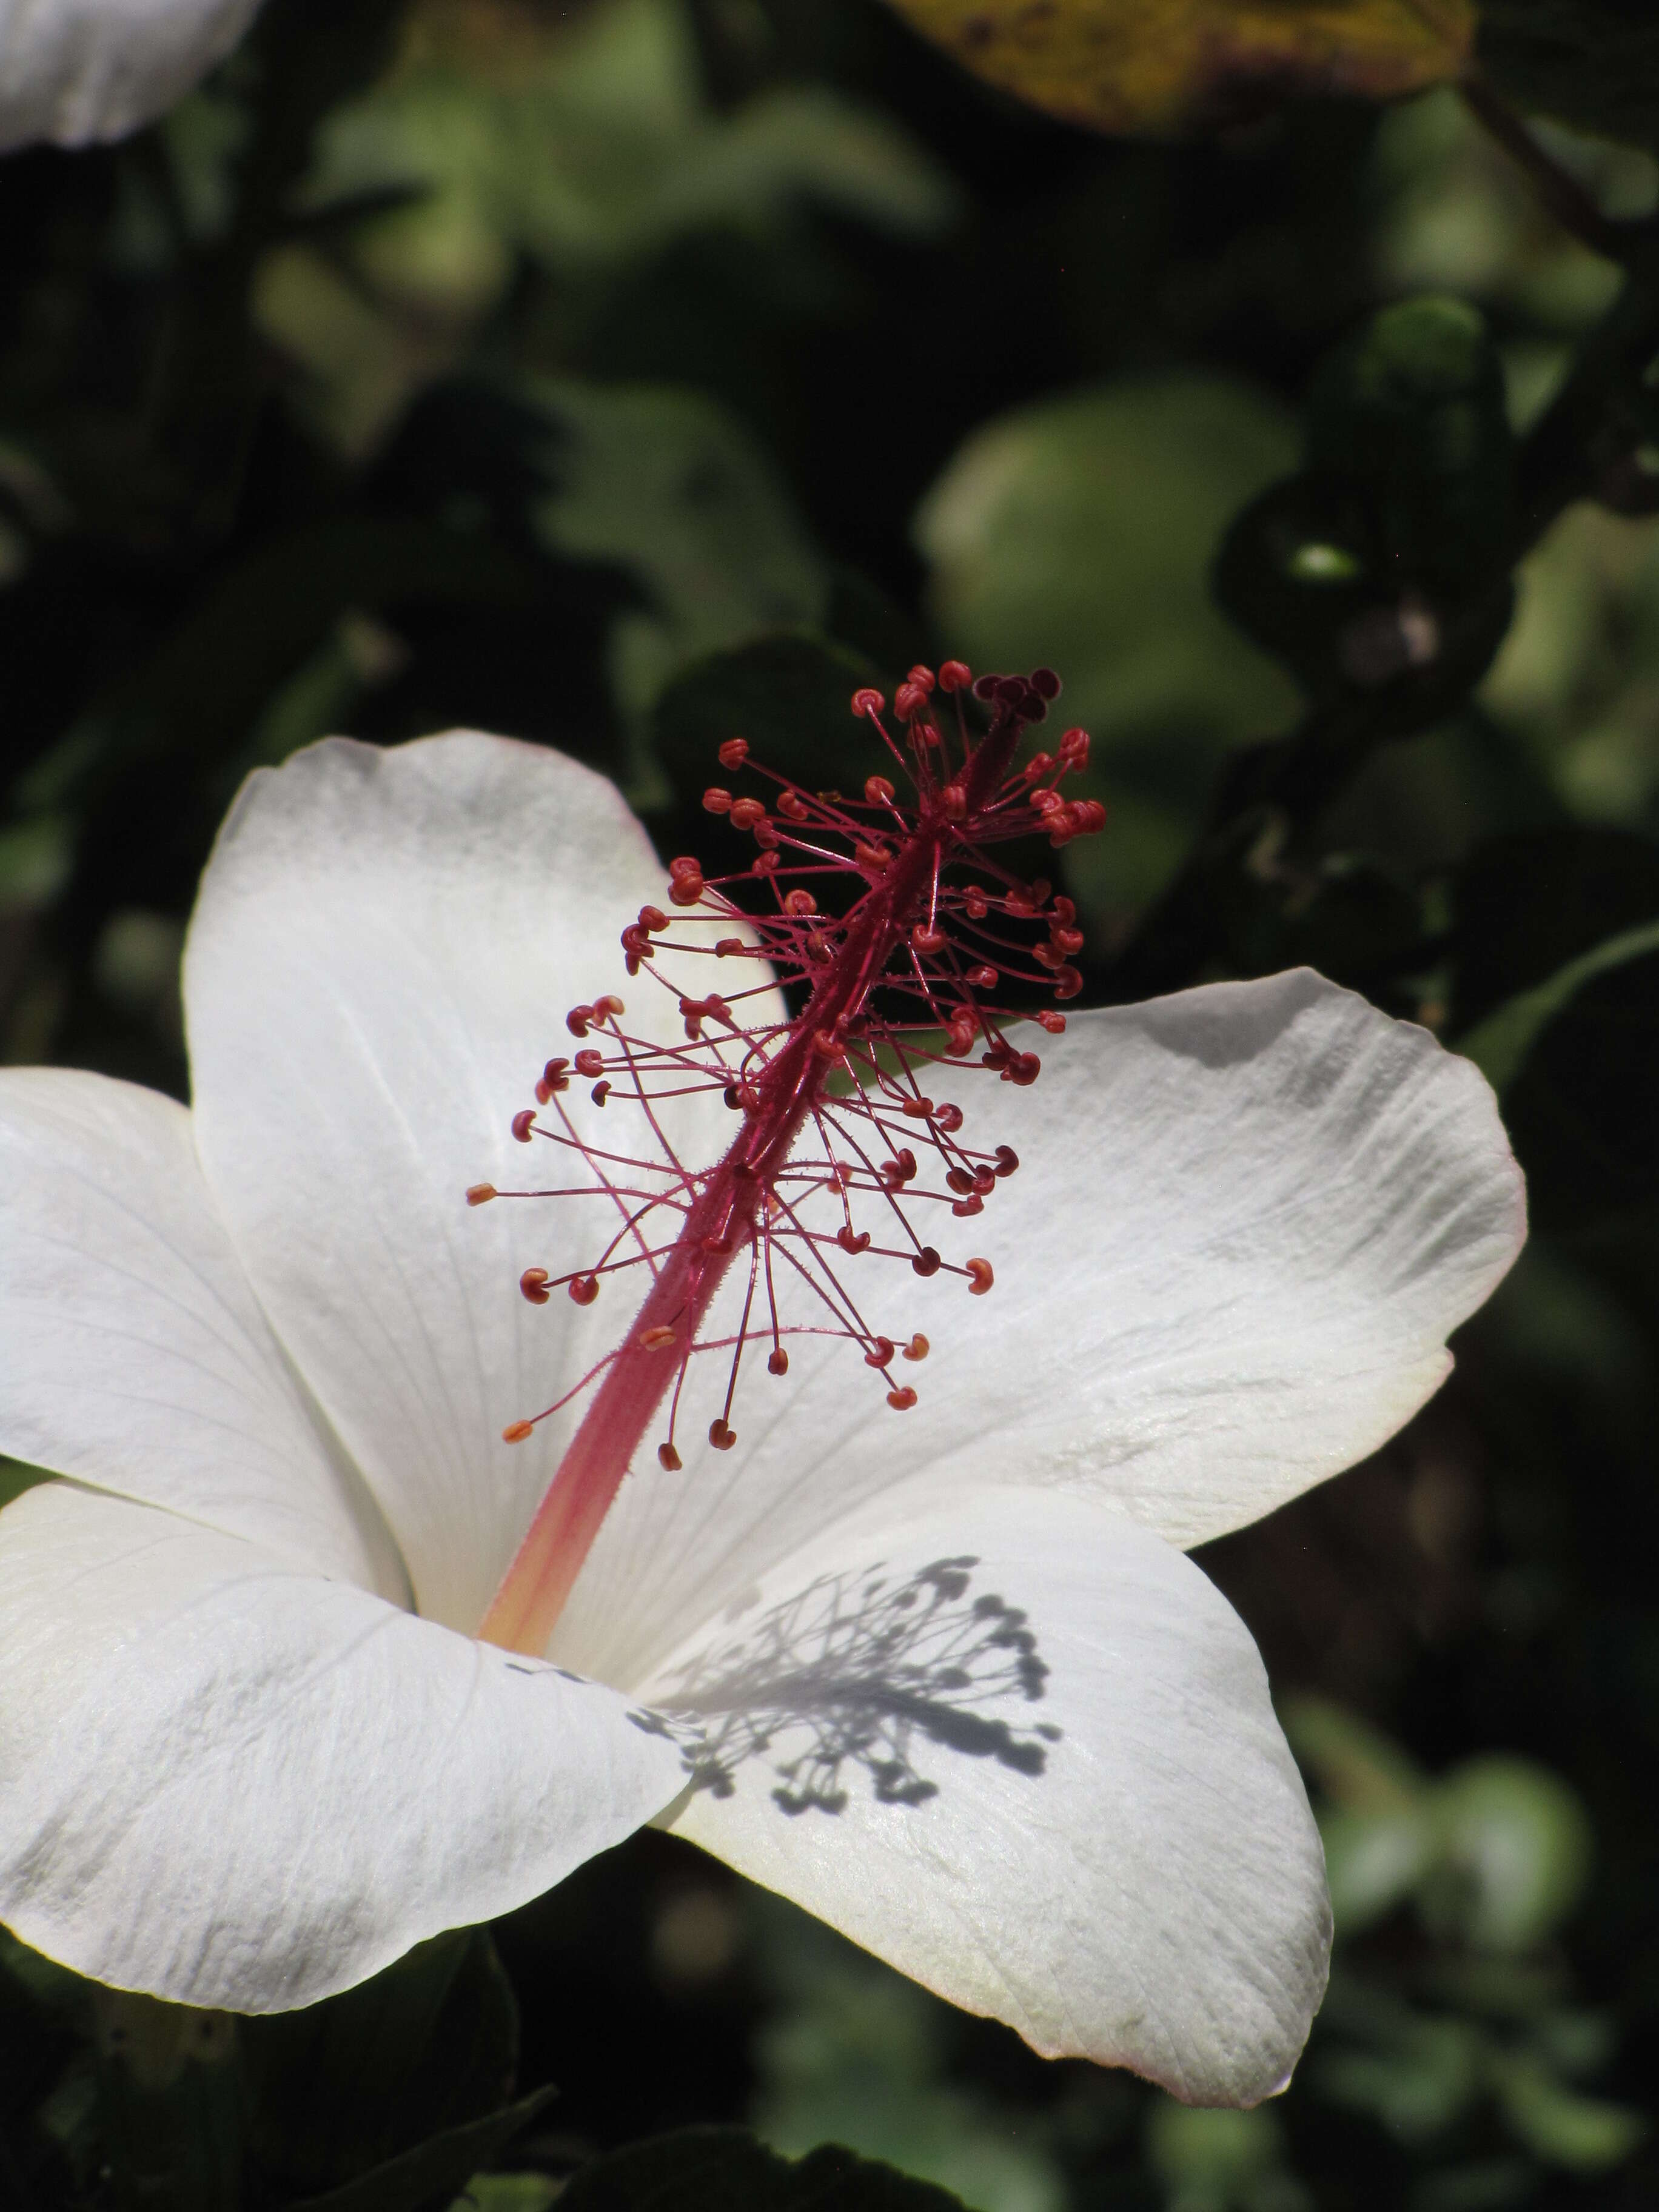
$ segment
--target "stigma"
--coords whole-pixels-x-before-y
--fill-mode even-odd
[[[1062,1003],[1081,990],[1075,908],[1047,881],[1012,873],[993,848],[1039,837],[1056,849],[1104,827],[1104,807],[1062,788],[1088,763],[1089,738],[1078,728],[1021,761],[1025,732],[1045,720],[1061,685],[1052,671],[981,678],[952,661],[912,670],[892,701],[860,689],[851,708],[870,728],[878,762],[857,796],[810,791],[756,761],[741,737],[720,747],[722,781],[702,802],[754,848],[744,866],[714,875],[690,855],[670,863],[666,908],[647,903],[621,933],[624,968],[640,988],[672,993],[680,1035],[664,1043],[662,1023],[633,1024],[615,993],[570,1008],[568,1049],[547,1059],[511,1133],[527,1146],[545,1143],[583,1178],[568,1187],[512,1193],[475,1183],[467,1202],[527,1195],[605,1201],[609,1229],[578,1269],[526,1268],[518,1287],[527,1302],[627,1300],[617,1343],[569,1393],[501,1431],[514,1443],[579,1397],[590,1402],[478,1632],[526,1653],[544,1648],[623,1478],[649,1441],[663,1473],[679,1472],[697,1431],[717,1453],[735,1445],[740,1384],[750,1370],[781,1377],[800,1339],[841,1339],[896,1413],[913,1409],[930,1339],[887,1310],[902,1285],[940,1276],[981,1297],[995,1285],[990,1261],[950,1249],[1019,1165],[1011,1145],[971,1143],[956,1079],[988,1076],[1018,1090],[1038,1080],[1041,1058],[1007,1033],[1015,1021],[1063,1032]],[[717,1096],[734,1119],[732,1142],[712,1165],[687,1165],[667,1138],[664,1103],[696,1093]],[[577,1083],[619,1126],[614,1147],[581,1135],[564,1102]],[[715,1334],[709,1321],[716,1294],[732,1274],[742,1288]]]

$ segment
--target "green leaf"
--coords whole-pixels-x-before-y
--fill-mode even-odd
[[[1589,983],[1626,963],[1659,952],[1659,919],[1622,932],[1562,966],[1544,982],[1510,1000],[1457,1040],[1457,1049],[1476,1063],[1500,1094],[1508,1091],[1545,1031]]]
[[[693,660],[770,630],[822,623],[829,605],[830,577],[772,465],[738,417],[711,398],[676,386],[607,386],[562,379],[537,380],[526,392],[555,428],[544,458],[552,486],[535,517],[547,543],[566,556],[614,565],[631,575],[645,604],[642,612],[623,617],[612,634],[612,685],[625,718],[639,726],[672,678]]]
[[[1531,1213],[1536,1225],[1560,1234],[1589,1234],[1659,1203],[1659,950],[1620,947],[1620,958],[1578,982],[1561,1010],[1538,1033],[1504,1092],[1504,1120],[1528,1181]]]
[[[785,2160],[742,2128],[690,2128],[657,2137],[594,2161],[577,2173],[559,2201],[560,2212],[961,2212],[960,2201],[943,2191],[834,2146],[822,2146],[798,2162]]]
[[[1281,1709],[1281,1722],[1297,1759],[1339,1807],[1364,1814],[1410,1813],[1421,1804],[1430,1784],[1407,1754],[1388,1737],[1337,1701],[1308,1692],[1287,1698]]]
[[[32,1487],[53,1479],[50,1472],[15,1460],[0,1456],[0,1509]]]
[[[1436,1812],[1449,1881],[1443,1893],[1425,1901],[1431,1917],[1478,1948],[1498,1952],[1526,1950],[1552,1934],[1579,1901],[1589,1874],[1593,1844],[1588,1819],[1576,1792],[1551,1770],[1523,1759],[1493,1755],[1466,1762],[1449,1777],[1437,1791]]]
[[[1523,105],[1602,136],[1659,148],[1659,19],[1637,0],[1481,0],[1478,57],[1499,88]]]
[[[1620,830],[1563,824],[1547,830],[1495,838],[1480,846],[1457,870],[1451,883],[1454,942],[1453,1034],[1467,1033],[1523,994],[1546,988],[1582,958],[1659,919],[1659,846],[1646,837]]]
[[[284,2212],[423,2212],[443,2206],[483,2162],[494,2158],[543,2107],[553,2091],[544,2088],[510,2106],[440,2133],[329,2192],[290,2202]]]
[[[1068,884],[1099,906],[1133,904],[1150,895],[1181,853],[1222,749],[1287,723],[1301,703],[1296,685],[1215,609],[1208,578],[1215,548],[1235,510],[1291,462],[1295,429],[1278,406],[1243,385],[1218,377],[1183,374],[1097,386],[1015,410],[980,428],[959,450],[919,507],[914,533],[930,568],[929,597],[942,648],[983,670],[1053,665],[1066,684],[1059,715],[1089,728],[1097,743],[1088,788],[1115,811],[1104,836],[1068,848]]]
[[[474,2174],[461,2195],[455,2199],[450,2212],[548,2212],[561,2193],[562,2185],[538,2172]]]
[[[264,2169],[294,2193],[321,2191],[402,2156],[441,2132],[489,2122],[510,2093],[517,2050],[517,2009],[513,1992],[485,1930],[457,1930],[421,1945],[392,1967],[343,1995],[302,2010],[247,2020],[242,2033],[255,2102],[254,2148]],[[477,2151],[448,2178],[453,2188],[484,2161],[487,2154]]]
[[[1059,0],[1042,7],[1024,0],[893,0],[905,17],[992,83],[1070,121],[1116,132],[1163,133],[1210,128],[1249,115],[1293,94],[1338,93],[1389,100],[1456,75],[1467,50],[1474,16],[1469,0],[1436,0],[1432,7],[1403,0]]]
[[[1520,2054],[1494,2055],[1490,2071],[1511,2132],[1541,2159],[1578,2172],[1595,2173],[1624,2162],[1650,2134],[1649,2122],[1639,2112],[1607,2101],[1588,2098],[1564,2086],[1545,2065]]]

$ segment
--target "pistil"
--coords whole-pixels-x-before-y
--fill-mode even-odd
[[[981,679],[975,691],[992,707],[989,729],[972,743],[960,707],[969,672],[947,662],[936,682],[957,701],[957,760],[933,719],[933,673],[915,669],[895,702],[908,739],[902,750],[884,730],[878,694],[854,699],[916,787],[915,809],[901,810],[888,777],[872,777],[861,807],[781,781],[775,816],[759,801],[712,789],[704,801],[762,847],[750,874],[776,904],[776,915],[748,915],[690,860],[673,863],[670,902],[743,927],[712,948],[718,957],[761,957],[805,992],[801,1012],[785,1024],[745,1030],[726,998],[680,999],[690,1050],[655,1048],[627,1035],[617,999],[573,1010],[572,1031],[606,1040],[575,1055],[574,1072],[596,1076],[595,1103],[629,1096],[642,1107],[671,1163],[623,1160],[625,1170],[667,1180],[640,1194],[599,1170],[623,1213],[620,1233],[599,1266],[562,1279],[576,1303],[591,1304],[601,1275],[644,1262],[653,1280],[625,1336],[589,1378],[594,1394],[478,1632],[486,1639],[526,1654],[543,1651],[620,1486],[672,1389],[670,1434],[657,1453],[665,1471],[681,1466],[673,1426],[694,1350],[716,1295],[735,1262],[746,1260],[750,1281],[722,1410],[708,1431],[714,1449],[731,1448],[732,1398],[744,1343],[764,1334],[774,1375],[787,1370],[773,1274],[776,1251],[829,1311],[830,1334],[852,1336],[889,1385],[889,1405],[906,1411],[917,1394],[890,1374],[895,1343],[869,1329],[839,1285],[821,1281],[831,1243],[849,1259],[872,1249],[871,1233],[854,1228],[849,1193],[877,1193],[905,1231],[911,1270],[926,1277],[945,1265],[908,1226],[901,1201],[918,1165],[894,1130],[915,1126],[944,1159],[952,1212],[976,1213],[1014,1153],[975,1158],[955,1142],[961,1110],[934,1105],[915,1085],[914,1068],[986,1044],[981,1062],[1016,1085],[1035,1077],[1036,1057],[1011,1047],[978,997],[1009,969],[1006,945],[984,958],[987,922],[1049,917],[1032,976],[1065,997],[1075,988],[1070,903],[1005,877],[996,886],[955,887],[947,872],[963,860],[986,864],[985,842],[1044,829],[1056,845],[1100,826],[1102,809],[1059,798],[1058,779],[1087,757],[1083,732],[1067,732],[1060,757],[1012,772],[1021,735],[1060,687],[1053,678]],[[718,1164],[694,1176],[679,1168],[657,1126],[652,1099],[718,1084],[742,1121]],[[566,1133],[539,1128],[533,1113],[516,1117],[514,1135],[549,1134],[600,1163],[617,1161],[582,1145],[556,1101],[571,1079],[572,1062],[557,1059],[544,1068],[537,1102],[556,1106]],[[860,878],[859,895],[839,921],[826,921],[811,892],[780,879],[823,875],[826,868]],[[650,908],[623,935],[630,972],[656,969],[670,918]],[[846,1146],[859,1157],[792,1167],[805,1133],[846,1132],[849,1111],[870,1124]],[[803,1198],[821,1190],[838,1200],[843,1220],[832,1237],[805,1225]],[[894,1023],[874,1011],[876,994],[896,989],[920,1001],[924,1024]],[[665,1205],[681,1217],[672,1246],[654,1250],[645,1224]],[[954,1269],[976,1294],[991,1288],[990,1263],[976,1259]],[[945,925],[959,910],[981,939],[965,954]],[[533,1268],[520,1287],[538,1305],[559,1285]],[[916,1047],[909,1032],[934,1025],[946,1032],[945,1052]],[[748,749],[738,739],[720,749],[724,765],[744,766]],[[763,1279],[766,1328],[750,1326]],[[904,1357],[925,1357],[927,1339],[914,1335]],[[503,1431],[510,1443],[532,1431],[525,1420]],[[908,1085],[880,1063],[883,1045]],[[499,1194],[475,1185],[473,1204]]]

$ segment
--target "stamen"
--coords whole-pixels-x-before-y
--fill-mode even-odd
[[[904,1259],[912,1279],[951,1273],[981,1297],[994,1285],[988,1260],[949,1261],[911,1224],[915,1206],[975,1217],[1020,1163],[1006,1143],[988,1151],[963,1142],[967,1115],[925,1085],[927,1071],[982,1069],[1019,1089],[1039,1079],[1040,1058],[1010,1042],[1003,1024],[1030,1017],[1055,1034],[1066,1019],[1048,1005],[1025,1014],[986,994],[1030,989],[1064,1000],[1081,989],[1075,907],[1043,880],[1021,881],[991,857],[994,844],[1042,834],[1057,847],[1102,826],[1104,810],[1059,787],[1089,757],[1081,730],[1018,768],[1018,742],[1060,690],[1053,672],[979,678],[951,660],[937,672],[915,666],[895,693],[893,728],[879,691],[860,689],[851,705],[885,749],[887,770],[866,778],[860,799],[812,792],[763,768],[768,796],[711,785],[702,803],[756,848],[748,868],[711,878],[693,855],[669,863],[668,910],[647,903],[621,933],[625,966],[671,993],[684,1042],[624,1027],[624,1002],[612,994],[571,1008],[565,1024],[582,1048],[547,1060],[511,1133],[581,1153],[592,1182],[533,1195],[609,1197],[617,1234],[584,1268],[556,1277],[536,1266],[520,1277],[525,1299],[542,1306],[561,1285],[579,1306],[594,1303],[602,1278],[645,1269],[645,1302],[615,1347],[556,1404],[502,1431],[511,1443],[590,1389],[588,1408],[481,1627],[483,1636],[526,1653],[542,1650],[620,1485],[665,1399],[670,1416],[655,1455],[663,1471],[681,1469],[676,1424],[697,1354],[730,1351],[724,1395],[707,1431],[712,1449],[728,1451],[744,1346],[763,1341],[770,1376],[789,1371],[785,1335],[836,1336],[854,1345],[895,1412],[915,1407],[917,1389],[892,1381],[892,1360],[924,1361],[930,1340],[915,1329],[872,1326],[845,1289],[836,1268]],[[659,1108],[691,1095],[709,1095],[738,1119],[728,1151],[710,1168],[688,1169],[671,1145]],[[641,1144],[603,1150],[583,1138],[563,1104],[573,1076],[590,1084],[594,1105],[640,1116]],[[708,957],[757,964],[753,987],[701,993],[665,970]],[[733,1334],[705,1333],[715,1297],[736,1255],[747,1255],[748,1285]],[[784,1323],[778,1284],[809,1292],[814,1320]],[[718,750],[728,774],[752,768],[746,740],[730,738]],[[970,695],[988,710],[988,726],[975,739],[963,703]],[[714,922],[721,933],[684,934],[681,915]],[[471,1206],[507,1194],[483,1182],[466,1193]],[[890,1242],[859,1218],[873,1203]],[[949,740],[933,714],[949,699]],[[778,1012],[780,984],[799,1011]]]

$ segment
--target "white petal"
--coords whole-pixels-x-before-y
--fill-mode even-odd
[[[1304,970],[1073,1017],[1066,1036],[1042,1043],[1042,1079],[1020,1091],[967,1070],[939,1083],[967,1113],[965,1144],[1012,1143],[1023,1164],[971,1222],[919,1217],[950,1261],[988,1256],[997,1278],[989,1296],[969,1297],[959,1276],[919,1282],[895,1262],[864,1257],[841,1268],[872,1323],[899,1343],[921,1328],[933,1347],[924,1366],[899,1370],[921,1394],[917,1408],[896,1416],[850,1346],[796,1352],[784,1383],[757,1374],[736,1400],[734,1451],[689,1454],[682,1475],[639,1470],[615,1504],[552,1645],[567,1664],[633,1680],[697,1618],[857,1504],[902,1483],[944,1497],[968,1480],[1028,1482],[1086,1494],[1184,1546],[1241,1526],[1376,1449],[1423,1404],[1450,1368],[1444,1340],[1501,1279],[1524,1237],[1523,1190],[1488,1086],[1476,1070],[1419,1030]]]
[[[221,832],[192,922],[185,970],[199,1147],[208,1178],[267,1311],[386,1511],[408,1563],[421,1613],[471,1632],[477,1624],[552,1473],[571,1420],[550,1421],[517,1447],[500,1441],[503,1426],[546,1407],[615,1341],[644,1292],[624,1281],[586,1314],[562,1296],[538,1310],[518,1296],[517,1277],[531,1263],[559,1273],[589,1261],[617,1218],[601,1198],[465,1205],[465,1188],[487,1180],[506,1189],[592,1182],[568,1153],[512,1142],[508,1128],[550,1053],[575,1053],[563,1018],[570,1006],[625,986],[630,1028],[678,1027],[676,997],[625,973],[617,937],[644,902],[664,899],[665,878],[642,831],[605,780],[547,750],[460,732],[388,750],[334,739],[249,779]],[[676,1132],[706,1158],[731,1139],[731,1116],[716,1098],[682,1101]],[[568,1101],[597,1141],[626,1147],[639,1133],[623,1109],[592,1110],[580,1085]]]
[[[256,14],[259,0],[0,0],[0,151],[41,138],[69,146],[119,137],[161,113],[232,49]]]
[[[301,1565],[401,1597],[407,1583],[380,1514],[291,1380],[202,1178],[185,1109],[160,1093],[80,1071],[39,1068],[0,1071],[0,1450],[96,1486],[170,1509],[289,1555]]]
[[[1251,2103],[1282,2087],[1301,2048],[1326,1980],[1330,1921],[1318,1838],[1249,1633],[1199,1569],[1155,1536],[1081,1501],[1013,1490],[969,1490],[951,1505],[889,1526],[868,1515],[769,1575],[742,1610],[690,1640],[648,1690],[693,1777],[675,1828],[963,2006],[1009,2022],[1041,2051],[1130,2066],[1191,2102]]]
[[[356,1983],[434,1932],[510,1911],[626,1834],[666,1802],[679,1771],[671,1747],[641,1732],[614,1693],[419,1620],[360,1590],[295,1571],[270,1553],[151,1509],[53,1484],[30,1492],[0,1516],[0,1914],[23,1940],[94,1978],[194,2004],[264,2012],[305,2004]]]

